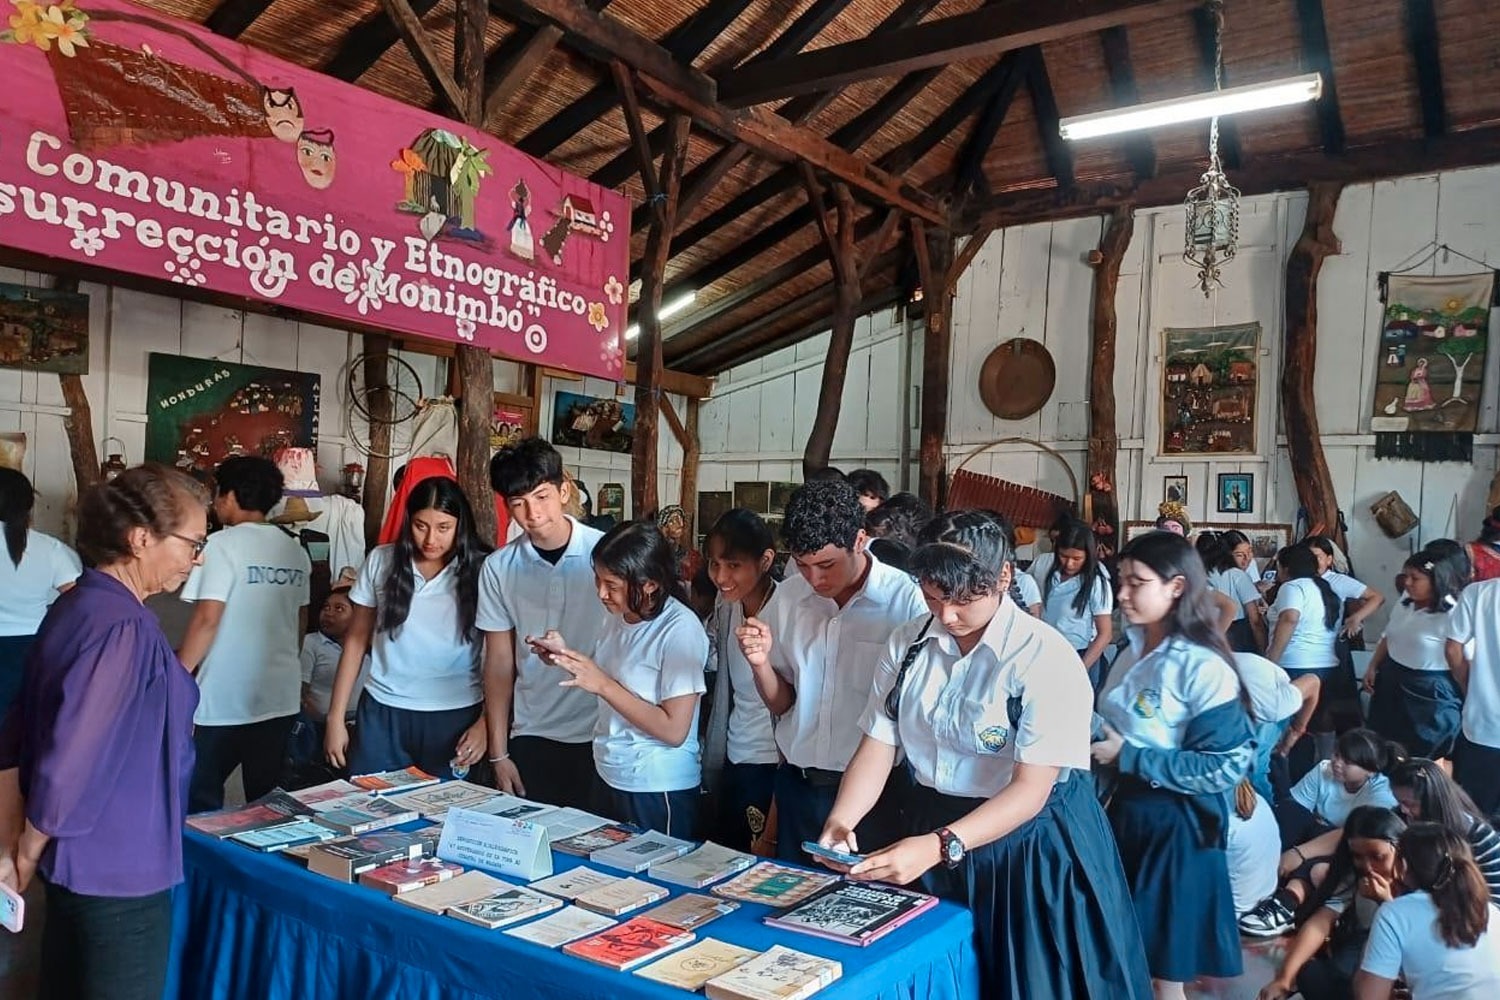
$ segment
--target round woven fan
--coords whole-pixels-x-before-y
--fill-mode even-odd
[[[998,345],[984,361],[979,376],[979,391],[986,408],[998,418],[1010,420],[1019,420],[1038,412],[1050,397],[1055,386],[1055,363],[1043,343],[1025,338],[1015,338]]]

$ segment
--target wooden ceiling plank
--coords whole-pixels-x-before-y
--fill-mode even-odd
[[[730,106],[745,107],[876,78],[897,75],[963,60],[993,58],[1006,51],[1096,31],[1113,25],[1139,23],[1191,10],[1200,0],[1055,0],[1044,4],[1029,0],[1014,0],[921,24],[895,35],[874,36],[736,70],[720,81],[720,100]]]
[[[438,56],[432,42],[408,0],[380,0],[383,9],[395,25],[400,38],[407,46],[417,67],[434,91],[448,102],[451,113],[461,118],[466,101],[465,93],[459,86]]]
[[[1215,14],[1206,5],[1193,10],[1194,30],[1200,53],[1200,80],[1205,90],[1214,88],[1214,72],[1218,42]],[[1242,159],[1238,127],[1232,117],[1220,120],[1219,129],[1220,154],[1224,168],[1235,169],[1241,167]],[[1230,86],[1228,76],[1224,74],[1224,86]]]
[[[871,273],[877,261],[882,256],[884,246],[890,239],[904,216],[899,209],[891,208],[887,213],[875,235],[860,255],[864,259],[859,268],[858,278],[862,282]]]
[[[322,73],[347,82],[354,82],[378,62],[401,38],[394,22],[383,8],[377,8],[371,15],[347,33],[338,49],[322,68]],[[411,0],[411,7],[418,17],[424,16],[439,4],[439,0]]]
[[[995,140],[1024,77],[1021,50],[1012,50],[1002,57],[1000,71],[1003,77],[1003,82],[972,129],[956,162],[954,192],[955,198],[964,198],[977,189],[983,177],[983,163]]]
[[[653,211],[659,213],[660,194],[655,167],[655,156],[648,141],[641,115],[640,105],[629,68],[617,59],[610,63],[610,68],[620,100],[622,113],[630,135],[648,204],[653,205]]]
[[[204,26],[220,36],[231,39],[236,39],[242,34],[270,7],[273,0],[223,0],[204,20]]]
[[[1331,155],[1338,155],[1343,151],[1345,140],[1345,129],[1338,101],[1334,70],[1322,0],[1296,0],[1302,43],[1302,52],[1305,68],[1319,73],[1322,78],[1322,93],[1317,103],[1317,112],[1324,151]]]
[[[1405,15],[1407,41],[1414,61],[1419,91],[1424,134],[1432,139],[1447,134],[1447,113],[1443,85],[1438,34],[1434,0],[1406,0]]]
[[[501,61],[495,69],[486,73],[485,100],[484,114],[487,122],[497,116],[553,52],[563,36],[562,30],[553,24],[536,28],[520,27],[512,37],[524,36],[525,40],[514,55]],[[496,53],[507,47],[503,42]]]
[[[1056,180],[1060,192],[1070,191],[1075,185],[1074,162],[1071,149],[1060,133],[1060,115],[1050,78],[1040,46],[1033,46],[1026,51],[1027,81],[1032,100],[1037,128],[1049,171]]]
[[[1122,26],[1115,26],[1100,32],[1100,39],[1114,103],[1118,107],[1126,107],[1141,103],[1129,47],[1128,30]],[[1156,173],[1156,159],[1155,146],[1148,133],[1143,131],[1131,134],[1124,141],[1126,157],[1137,177],[1148,178]]]

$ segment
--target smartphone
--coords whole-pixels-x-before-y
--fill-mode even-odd
[[[815,857],[826,859],[842,865],[853,866],[861,862],[863,858],[858,855],[822,846],[812,841],[804,841],[801,846],[803,851]]]
[[[0,926],[14,933],[20,933],[24,924],[25,906],[24,899],[7,886],[0,884]]]

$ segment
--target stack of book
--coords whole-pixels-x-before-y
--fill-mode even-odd
[[[613,919],[573,906],[566,906],[560,910],[523,926],[506,929],[505,934],[549,948],[558,948],[568,943],[599,932],[616,924]]]
[[[726,898],[783,908],[795,905],[839,880],[839,875],[825,874],[764,861],[735,878],[711,888],[714,894]]]
[[[436,784],[442,779],[424,772],[414,765],[404,769],[353,776],[352,781],[356,787],[372,792],[381,793],[403,791]]]
[[[700,894],[689,893],[671,899],[643,914],[653,919],[686,930],[691,930],[736,910],[740,906],[737,902],[715,898]]]
[[[465,871],[461,866],[442,861],[435,858],[421,858],[394,862],[368,871],[359,876],[359,884],[378,890],[393,896],[451,879]]]
[[[590,857],[594,852],[629,841],[639,835],[640,831],[621,824],[607,823],[591,830],[552,840],[551,846],[553,850],[576,856]]]
[[[530,888],[567,900],[573,900],[583,893],[622,881],[620,877],[605,874],[584,866],[579,866],[570,870],[531,883]]]
[[[842,967],[840,962],[803,953],[777,945],[767,951],[708,981],[705,986],[706,1000],[805,1000],[841,977]]]
[[[642,917],[637,917],[599,933],[562,946],[565,953],[623,972],[694,940],[695,934]]]
[[[641,872],[659,863],[680,857],[693,849],[693,843],[654,832],[648,832],[626,841],[597,850],[589,855],[591,861],[628,872]]]
[[[388,831],[340,839],[312,846],[307,852],[308,871],[343,882],[353,882],[362,874],[387,864],[421,858],[424,852],[424,842],[418,834]]]
[[[628,913],[666,898],[669,893],[666,889],[638,879],[628,877],[615,880],[609,884],[585,891],[577,895],[573,901],[576,905],[592,911],[613,917]]]
[[[257,828],[233,834],[229,839],[242,846],[264,852],[279,852],[289,848],[331,840],[337,835],[334,831],[309,820],[299,818],[291,821]]]
[[[782,913],[766,918],[767,925],[865,947],[936,905],[936,897],[893,886],[846,881],[831,886]]]
[[[314,810],[313,820],[341,834],[352,835],[372,832],[415,820],[420,816],[416,810],[387,798],[360,792],[354,794],[313,803],[310,807]]]
[[[277,789],[261,798],[242,806],[201,813],[188,817],[186,823],[193,830],[220,839],[227,839],[239,834],[284,823],[296,818],[310,816],[313,811],[311,807],[283,790]]]
[[[680,857],[651,865],[649,873],[652,878],[690,888],[701,888],[747,870],[756,863],[757,857],[705,841],[700,847]]]

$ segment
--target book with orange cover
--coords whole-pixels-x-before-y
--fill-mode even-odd
[[[383,792],[402,791],[437,784],[441,779],[413,765],[404,769],[373,773],[354,776],[351,780],[356,787],[373,792]]]
[[[359,883],[392,896],[450,879],[464,872],[462,866],[432,858],[421,858],[397,861],[374,869],[359,875]]]
[[[693,933],[644,917],[636,917],[600,933],[565,945],[563,952],[623,972],[673,949],[692,942],[696,937]]]

